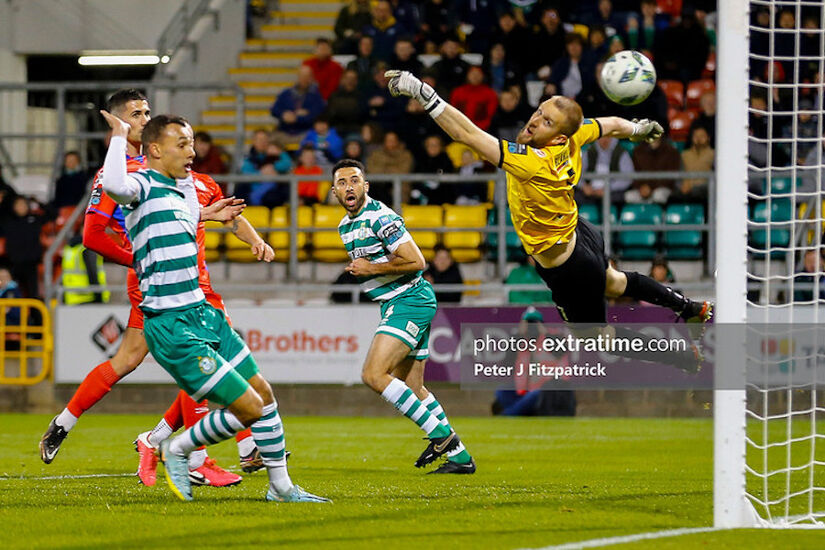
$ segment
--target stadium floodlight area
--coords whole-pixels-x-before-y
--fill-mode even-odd
[[[825,51],[825,8],[820,0],[725,0],[719,2],[717,153],[718,254],[716,323],[745,323],[742,339],[761,344],[760,353],[737,353],[737,345],[724,346],[717,356],[716,367],[742,372],[743,387],[714,391],[714,522],[716,527],[825,527],[825,377],[821,376],[825,355],[825,338],[815,329],[825,321],[825,274],[823,270],[823,172],[825,168],[823,110]]]

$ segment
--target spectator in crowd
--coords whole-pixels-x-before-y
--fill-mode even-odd
[[[360,136],[364,155],[367,158],[375,151],[379,149],[383,146],[384,134],[384,130],[376,122],[367,122],[361,126]]]
[[[510,90],[503,90],[500,95],[499,104],[497,109],[491,120],[489,131],[491,135],[497,136],[508,141],[515,141],[518,133],[525,125],[529,120],[532,115],[532,110],[524,103],[519,101],[517,94]]]
[[[13,278],[10,270],[7,265],[0,265],[0,299],[14,299],[23,297],[18,283]],[[20,310],[17,306],[12,308],[6,308],[5,322],[7,326],[19,326],[20,322]]]
[[[241,170],[243,174],[260,174],[269,176],[284,175],[290,173],[292,166],[292,160],[281,144],[275,140],[268,140],[262,156],[256,156],[248,155],[244,160]],[[263,182],[250,184],[246,193],[235,193],[240,198],[246,198],[250,205],[272,207],[284,205],[289,199],[289,187],[287,183]]]
[[[355,160],[364,163],[364,157],[363,144],[361,140],[353,138],[348,140],[345,144],[343,158]]]
[[[35,213],[31,210],[29,199],[21,195],[14,198],[12,217],[5,222],[4,233],[6,237],[6,255],[11,265],[12,277],[19,282],[24,297],[31,298],[39,298],[38,265],[42,258],[43,252],[40,237],[44,221],[43,216]]]
[[[333,163],[340,159],[343,155],[343,140],[333,127],[331,128],[327,117],[322,115],[317,118],[313,124],[313,128],[309,131],[301,143],[302,148],[306,145],[311,145],[319,157],[318,160],[319,164]]]
[[[441,244],[437,244],[434,248],[434,256],[432,261],[422,276],[433,285],[445,284],[463,284],[464,282],[459,266],[454,260],[449,249]],[[440,303],[460,303],[462,295],[462,291],[440,291],[436,290],[436,300]]]
[[[634,169],[633,161],[629,153],[620,143],[618,139],[608,136],[603,136],[584,150],[584,172],[631,174]],[[585,181],[577,186],[577,202],[601,204],[608,182],[606,178],[595,178]],[[610,180],[610,202],[621,202],[625,192],[631,185],[631,178],[618,177]]]
[[[800,53],[796,51],[797,37],[798,32],[775,32],[773,39],[774,43],[773,48],[773,55],[780,57],[793,59]],[[781,10],[778,17],[778,28],[787,31],[795,31],[796,27],[795,8],[788,7],[782,8],[778,6]],[[791,60],[787,60],[781,62],[785,74],[789,75],[793,74],[795,61]]]
[[[547,80],[550,75],[550,70],[554,63],[564,55],[565,49],[565,31],[557,8],[551,7],[543,10],[539,27],[532,37],[531,57],[533,61],[531,72],[535,72],[537,77],[542,80]]]
[[[393,69],[397,70],[408,71],[417,75],[421,74],[423,66],[419,60],[416,51],[413,40],[407,36],[402,36],[396,41],[393,55],[389,66]]]
[[[297,82],[291,87],[281,92],[278,96],[271,109],[271,114],[279,121],[278,129],[283,135],[284,140],[291,143],[299,143],[307,131],[312,127],[312,123],[315,119],[325,109],[325,102],[313,80],[312,69],[306,65],[301,65],[298,70]]]
[[[69,151],[64,156],[63,170],[55,185],[55,195],[53,205],[56,209],[67,206],[76,206],[82,199],[86,191],[89,181],[89,173],[82,165],[80,154],[76,151]]]
[[[385,61],[389,61],[394,50],[395,43],[402,31],[392,13],[392,8],[389,0],[379,0],[373,5],[372,12],[372,20],[362,31],[364,35],[372,37],[374,44],[373,56],[376,60]]]
[[[63,303],[70,305],[78,305],[90,303],[107,303],[110,298],[110,292],[87,292],[81,289],[90,286],[106,286],[106,274],[103,268],[103,258],[94,251],[83,246],[83,238],[82,231],[78,231],[69,238],[62,252],[61,281],[64,288]]]
[[[811,82],[815,82],[819,71],[819,67],[820,61],[816,58],[820,55],[821,49],[821,42],[822,38],[820,28],[819,17],[811,14],[803,16],[802,32],[801,38],[799,59],[801,76],[804,81]]]
[[[366,166],[369,173],[376,174],[404,174],[411,173],[414,165],[414,160],[413,156],[400,140],[397,133],[390,131],[384,135],[383,146],[370,154],[367,158]],[[370,196],[388,204],[393,204],[391,184],[383,183],[370,183]]]
[[[767,99],[761,92],[755,90],[751,92],[748,131],[751,136],[764,140],[768,140],[770,127],[766,113],[768,108]],[[750,162],[758,167],[766,167],[768,162],[768,145],[764,141],[748,140],[748,152]],[[781,144],[774,141],[771,147],[771,167],[780,167],[787,166],[790,160]],[[777,138],[781,136],[782,126],[774,121],[770,138]]]
[[[421,16],[417,0],[415,2],[408,0],[391,0],[391,5],[393,14],[399,26],[401,34],[410,35],[414,35],[419,32]]]
[[[359,133],[364,116],[360,96],[357,89],[358,81],[358,76],[356,72],[348,69],[342,76],[339,88],[330,97],[327,104],[326,114],[332,127],[342,136]]]
[[[436,84],[436,91],[443,97],[449,97],[454,89],[464,83],[470,66],[466,61],[461,58],[459,42],[454,38],[450,37],[445,40],[441,46],[441,55],[439,61],[433,64],[432,69],[432,75]]]
[[[681,166],[681,162],[678,150],[662,136],[650,143],[644,142],[636,146],[633,153],[633,162],[636,172],[655,171],[678,171]],[[663,178],[661,179],[645,179],[635,180],[625,195],[625,201],[633,203],[651,203],[666,204],[675,186],[674,180]]]
[[[676,282],[676,280],[671,270],[665,257],[658,254],[653,260],[650,268],[648,276],[657,282],[664,284],[671,285]]]
[[[2,174],[2,166],[0,163],[0,233],[1,235],[4,222],[12,216],[12,207],[14,200],[17,196],[17,193],[12,186],[5,181]]]
[[[487,184],[483,182],[474,181],[461,183],[454,185],[456,194],[455,203],[458,205],[474,205],[479,204],[485,201],[487,197]],[[463,176],[475,175],[484,172],[486,165],[484,161],[478,159],[470,148],[465,148],[461,154],[461,162],[459,168],[459,174]]]
[[[825,300],[825,262],[821,249],[807,249],[804,254],[802,265],[797,269],[797,273],[794,278],[794,284],[795,286],[793,296],[795,302],[808,302],[813,301],[813,289],[816,288],[816,280],[818,275],[819,281],[819,285],[818,300]]]
[[[384,74],[390,67],[381,61],[375,66],[372,86],[366,89],[362,95],[362,108],[369,120],[375,122],[386,130],[396,130],[408,100],[404,97],[393,97],[387,86],[388,80]]]
[[[688,172],[709,172],[713,170],[715,153],[711,147],[708,133],[703,126],[695,126],[691,132],[691,146],[681,153],[683,169]],[[708,197],[708,187],[709,183],[706,178],[685,178],[674,191],[671,200],[676,201],[695,202],[699,201],[704,203]]]
[[[584,40],[579,34],[569,33],[565,40],[565,55],[552,66],[549,82],[552,86],[550,93],[562,95],[567,97],[574,98],[582,92],[587,92],[592,86],[595,76],[595,68],[583,57],[584,49]]]
[[[663,30],[670,26],[670,17],[666,14],[657,14],[657,5],[656,0],[641,0],[641,18],[631,17],[628,19],[626,35],[628,40],[627,44],[630,49],[641,51],[653,52],[654,50],[657,38]]]
[[[624,31],[627,22],[619,16],[613,9],[613,4],[611,0],[599,0],[596,11],[591,13],[590,17],[585,23],[592,29],[596,27],[604,28],[606,36],[612,36]]]
[[[424,143],[424,154],[415,159],[415,172],[425,174],[449,174],[455,171],[452,161],[444,150],[444,146],[440,136],[432,135],[427,137]],[[436,180],[431,180],[413,184],[411,194],[411,201],[417,204],[429,204],[440,205],[453,202],[455,197],[454,190],[454,184],[440,182]]]
[[[490,49],[489,55],[484,58],[482,68],[484,73],[487,77],[491,87],[496,93],[500,93],[512,84],[521,84],[522,76],[519,71],[508,63],[505,49],[501,43],[494,43]]]
[[[812,193],[821,193],[825,188],[825,168],[822,167],[825,165],[825,138],[821,138],[818,143],[814,143],[812,148],[809,151],[804,161],[804,168],[801,168],[802,176],[797,185],[797,192]],[[818,178],[822,181],[822,188],[819,188]]]
[[[448,0],[424,0],[422,10],[422,18],[420,28],[422,40],[425,44],[431,44],[430,48],[440,46],[446,39],[454,39],[454,34],[457,23],[454,18],[454,13],[450,5]]]
[[[293,170],[293,174],[300,175],[321,175],[324,173],[322,167],[318,165],[316,152],[312,145],[303,145],[300,151],[297,164]],[[305,180],[298,182],[298,193],[299,203],[305,206],[309,206],[319,202],[319,194],[320,182],[316,180]]]
[[[495,14],[496,10],[495,0],[455,0],[453,4],[458,17],[458,25],[466,37],[466,41],[469,52],[478,53],[484,53],[488,51],[496,24]]]
[[[691,131],[698,126],[702,126],[708,134],[711,148],[715,147],[715,133],[716,111],[716,95],[714,91],[707,91],[700,98],[700,111],[698,115],[691,124]]]
[[[588,64],[593,67],[599,62],[606,58],[609,46],[608,38],[604,27],[596,26],[590,29],[587,41],[588,47],[584,55],[588,60]],[[614,35],[620,40],[617,35]]]
[[[211,174],[224,174],[228,172],[226,165],[223,160],[221,151],[218,147],[213,145],[213,141],[211,135],[206,132],[199,131],[194,134],[194,147],[196,155],[192,165],[193,170],[200,173]]]
[[[442,136],[443,140],[449,139],[446,135],[434,121],[425,111],[418,101],[411,99],[407,103],[401,122],[398,127],[398,133],[400,138],[407,146],[416,158],[424,156],[424,143],[427,136],[436,135]]]
[[[251,145],[249,150],[243,161],[243,165],[244,173],[256,173],[266,161],[266,158],[268,154],[267,150],[270,143],[270,134],[266,129],[258,128],[253,132]]]
[[[511,290],[508,294],[508,301],[512,304],[527,304],[531,305],[541,303],[552,304],[552,294],[550,290],[546,288],[543,280],[535,268],[536,263],[532,256],[526,254],[520,265],[514,268],[508,275],[504,283],[506,285],[539,285],[545,288],[541,290]]]
[[[529,30],[517,22],[512,12],[506,11],[499,16],[498,23],[498,28],[493,36],[493,41],[502,44],[506,53],[506,63],[516,71],[523,74],[529,68],[531,63],[526,60],[530,57],[526,53],[530,51],[531,41],[531,36]]]
[[[794,124],[788,124],[784,125],[782,134],[784,138],[795,141],[783,144],[786,152],[789,158],[794,154],[793,145],[796,144],[796,164],[804,165],[807,157],[810,152],[816,146],[816,139],[819,135],[819,128],[818,117],[813,114],[814,108],[813,102],[808,98],[803,98],[798,101],[798,110],[796,128],[796,132],[794,135]]]
[[[311,69],[313,77],[318,86],[318,89],[323,99],[327,100],[332,93],[337,89],[344,69],[332,57],[333,50],[330,40],[324,37],[316,39],[315,54],[302,62],[303,65],[307,66]]]
[[[357,76],[357,87],[360,92],[370,86],[373,80],[373,75],[377,59],[373,56],[374,46],[374,42],[372,36],[362,36],[358,42],[358,50],[356,58],[348,63],[346,69],[355,72]]]
[[[454,89],[449,102],[462,112],[477,126],[483,130],[488,131],[493,116],[497,110],[498,98],[496,93],[491,87],[484,83],[484,74],[480,66],[472,66],[467,73],[467,83]]]
[[[334,51],[339,54],[356,54],[359,41],[362,35],[363,28],[371,22],[372,17],[369,0],[350,0],[346,5],[341,8],[335,22],[334,29],[336,39],[333,45]]]
[[[710,51],[709,41],[704,31],[697,23],[695,15],[688,8],[683,14],[679,24],[665,29],[662,33],[661,40],[657,39],[654,51],[654,61],[659,79],[669,79],[678,80],[686,83],[700,78]]]
[[[337,304],[346,304],[353,303],[352,296],[352,291],[345,291],[333,291],[330,296],[331,302]],[[345,270],[340,274],[332,284],[335,285],[359,285],[359,282],[355,275]],[[358,291],[358,303],[371,303],[372,301],[364,292],[359,289]]]

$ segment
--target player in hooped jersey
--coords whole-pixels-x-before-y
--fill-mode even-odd
[[[132,263],[132,252],[121,207],[102,191],[100,173],[96,176],[87,212],[84,230],[84,245],[112,261],[130,268],[127,278],[129,296],[132,307],[128,324],[118,351],[111,359],[95,367],[84,380],[62,413],[53,419],[40,443],[41,458],[48,464],[53,460],[66,436],[81,415],[106,395],[114,384],[137,367],[148,352],[143,335],[143,314],[137,307],[142,298]],[[156,428],[140,435],[135,443],[141,459],[138,474],[143,484],[154,485],[157,460],[154,450],[160,442],[183,425],[191,426],[207,413],[206,403],[197,403],[181,391]],[[138,90],[119,90],[109,99],[108,109],[131,125],[127,154],[127,170],[132,172],[145,167],[143,157],[139,156],[142,129],[150,119],[148,101]],[[192,173],[198,200],[207,216],[222,210],[226,212],[225,216],[236,215],[244,208],[231,198],[224,198],[217,184],[208,176]],[[239,483],[240,477],[217,467],[202,451],[195,451],[189,466],[193,483],[223,486]],[[232,229],[240,239],[250,243],[253,252],[259,260],[271,261],[275,254],[245,219],[236,217],[231,223]],[[202,222],[197,231],[199,283],[208,301],[216,308],[224,310],[223,300],[212,288],[205,260],[204,243],[205,235]],[[263,466],[248,430],[238,436],[242,469],[253,472]]]

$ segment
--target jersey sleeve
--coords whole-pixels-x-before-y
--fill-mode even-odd
[[[193,173],[194,178],[198,180],[203,185],[203,190],[196,186],[198,191],[199,201],[202,207],[209,206],[224,198],[224,196],[220,186],[213,178],[205,174]]]
[[[602,131],[600,123],[595,119],[584,119],[582,126],[579,129],[572,137],[572,138],[580,147],[587,144],[595,141],[602,137]]]
[[[106,260],[114,262],[131,268],[133,261],[133,256],[131,250],[125,247],[120,245],[108,234],[106,230],[110,223],[112,212],[107,215],[91,208],[87,210],[85,222],[83,228],[83,245],[87,248],[103,256]],[[115,203],[109,199],[113,204]]]
[[[500,154],[499,167],[516,177],[519,180],[526,181],[534,177],[543,168],[544,164],[543,159],[538,156],[535,149],[526,145],[504,140],[500,140]]]
[[[406,229],[402,218],[393,212],[392,214],[383,214],[373,223],[372,227],[373,231],[386,249],[391,253],[395,252],[402,243],[412,241],[412,238]]]

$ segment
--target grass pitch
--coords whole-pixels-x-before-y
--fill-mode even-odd
[[[418,431],[405,418],[373,418],[285,417],[291,477],[307,489],[335,500],[330,506],[265,503],[266,473],[248,475],[237,488],[195,488],[195,502],[179,502],[167,487],[161,473],[156,487],[142,487],[133,475],[138,460],[131,444],[136,434],[155,425],[156,416],[90,414],[82,418],[51,465],[41,463],[36,445],[50,418],[43,415],[0,415],[0,548],[251,548],[257,546],[295,548],[509,548],[540,547],[606,537],[712,524],[712,424],[710,420],[624,419],[457,418],[452,421],[480,468],[474,476],[427,476],[412,465],[425,446]],[[621,548],[824,548],[825,533],[750,530],[705,533],[634,543]],[[238,469],[234,440],[209,449],[220,464]]]

